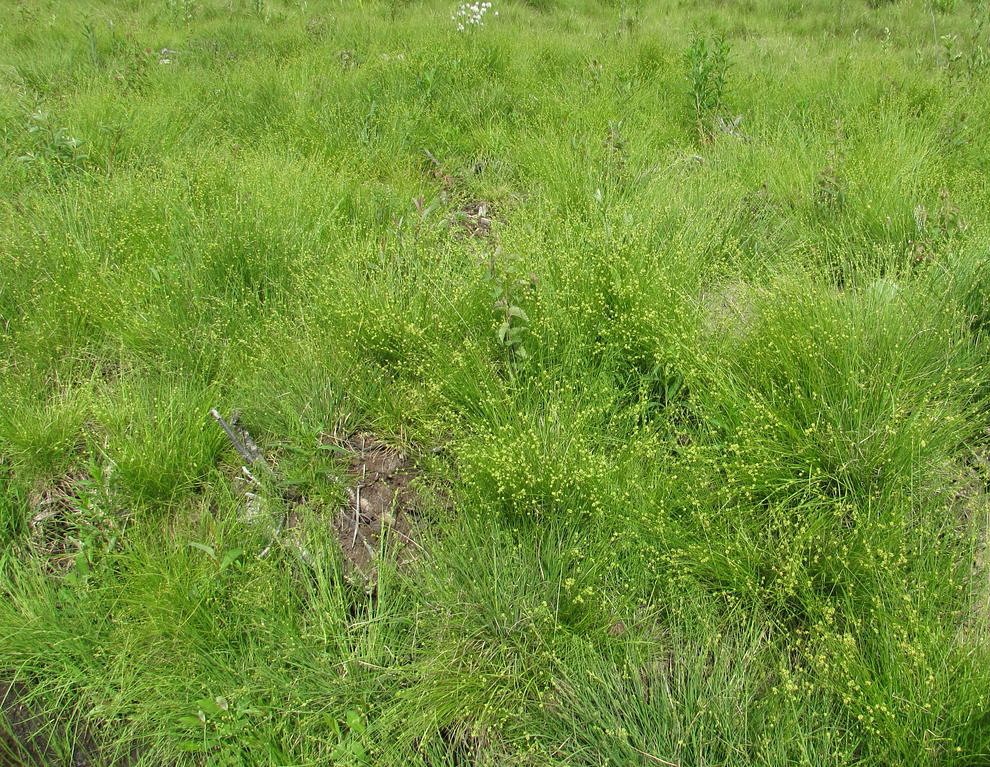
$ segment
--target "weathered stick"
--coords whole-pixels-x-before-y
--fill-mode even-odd
[[[233,427],[237,417],[235,413],[229,424],[221,415],[216,408],[211,408],[210,414],[223,430],[231,444],[247,465],[241,466],[241,471],[246,478],[262,491],[264,487],[253,473],[249,467],[257,469],[259,466],[266,470],[265,475],[270,478],[274,476],[274,472],[265,459],[260,449],[245,429]],[[270,552],[286,522],[286,514],[283,513],[276,522],[273,532],[271,542],[259,553],[258,558],[265,558]],[[252,502],[257,506],[260,500],[259,493],[245,493],[249,512]]]
[[[215,408],[210,410],[210,414],[217,422],[223,430],[235,449],[240,455],[249,465],[253,465],[261,457],[256,454],[252,454],[251,450],[244,445],[232,427],[225,420]]]

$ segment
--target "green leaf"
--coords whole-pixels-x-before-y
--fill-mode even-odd
[[[345,721],[349,729],[357,733],[363,733],[365,729],[364,720],[359,711],[351,709],[345,713]]]
[[[216,716],[221,714],[223,710],[213,699],[207,698],[196,701],[196,704],[202,712],[208,715]]]
[[[508,308],[508,314],[510,317],[514,317],[518,318],[523,321],[528,323],[530,321],[528,316],[524,310],[520,307],[514,305]]]
[[[216,561],[216,555],[215,550],[211,547],[207,545],[201,543],[195,542],[188,542],[187,545],[200,551],[201,551],[209,556]]]
[[[499,340],[502,344],[506,344],[506,337],[510,330],[510,325],[508,321],[502,323],[497,332],[497,336]]]
[[[245,553],[243,549],[231,549],[226,551],[220,564],[220,570],[221,572],[225,570],[230,566],[242,558]]]

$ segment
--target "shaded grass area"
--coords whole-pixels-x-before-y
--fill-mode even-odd
[[[0,744],[14,763],[366,765],[980,765],[990,758],[987,531],[988,413],[987,131],[990,30],[983,6],[968,2],[510,3],[469,34],[458,34],[444,3],[23,2],[0,23],[0,588],[0,668],[6,725]],[[361,506],[349,437],[360,433],[409,457],[417,555],[399,561],[380,513],[373,582],[362,578],[341,554],[342,511]],[[237,412],[273,468],[246,497],[239,460],[208,412]]]

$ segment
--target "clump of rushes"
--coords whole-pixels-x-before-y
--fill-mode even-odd
[[[0,319],[0,709],[3,763],[198,765],[334,764],[349,767],[696,765],[974,767],[990,755],[990,591],[986,543],[990,520],[990,280],[983,134],[989,103],[986,3],[946,3],[910,2],[843,15],[833,2],[661,3],[527,0],[499,19],[489,3],[409,4],[349,3],[69,0],[8,3],[0,43]],[[360,507],[383,478],[356,476],[343,446],[358,432],[401,450],[415,466],[415,533],[403,548],[383,527],[373,588],[349,576],[333,520],[364,526]],[[279,536],[244,521],[239,458],[208,415],[211,407],[237,415],[277,473],[286,514]],[[728,107],[753,116],[747,137]]]
[[[580,422],[592,414],[568,412],[551,405],[540,419],[504,423],[483,431],[465,443],[458,451],[466,486],[477,498],[484,498],[509,519],[538,521],[551,517],[565,518],[580,526],[602,514],[607,500],[600,488],[607,486],[610,462],[605,456],[596,454],[581,437]]]

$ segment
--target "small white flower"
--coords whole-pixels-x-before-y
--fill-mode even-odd
[[[463,2],[456,9],[451,18],[457,25],[458,31],[464,32],[470,27],[480,27],[484,26],[484,19],[485,15],[492,7],[490,0],[485,0],[482,2]],[[498,16],[498,11],[494,11],[494,16]]]

